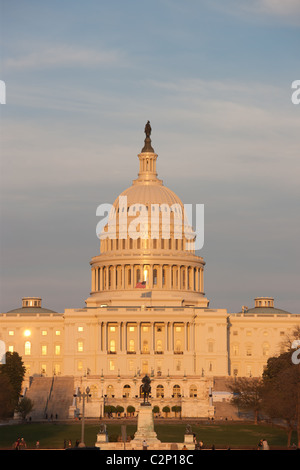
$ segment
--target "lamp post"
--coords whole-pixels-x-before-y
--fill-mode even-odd
[[[89,387],[87,387],[85,391],[85,392],[82,393],[79,388],[77,395],[74,395],[74,397],[78,397],[83,400],[82,405],[82,422],[81,435],[81,439],[80,446],[83,447],[85,446],[84,441],[84,434],[85,416],[85,399],[91,396]]]

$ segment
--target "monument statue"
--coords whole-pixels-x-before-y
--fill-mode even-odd
[[[151,130],[151,128],[150,121],[148,120],[145,126],[145,131],[146,137],[150,137],[151,133],[152,128]]]
[[[150,387],[151,380],[150,378],[147,374],[143,377],[142,382],[142,391],[144,398],[144,404],[149,404],[149,395],[151,391],[151,385]]]

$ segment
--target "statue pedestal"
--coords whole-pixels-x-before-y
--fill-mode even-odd
[[[143,441],[146,441],[147,445],[151,446],[156,445],[162,443],[158,440],[156,432],[154,430],[154,422],[153,418],[152,407],[150,403],[139,404],[137,430],[135,434],[134,439],[130,442],[134,445],[142,445]]]

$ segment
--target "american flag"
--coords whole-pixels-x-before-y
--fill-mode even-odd
[[[135,287],[136,288],[145,288],[146,286],[146,281],[140,281],[142,282],[138,282]]]

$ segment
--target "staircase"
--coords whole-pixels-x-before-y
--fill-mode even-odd
[[[72,404],[73,400],[74,388],[74,377],[55,377],[53,383],[52,390],[48,401],[47,408],[47,412],[48,418],[59,419],[67,419],[69,416],[69,408]]]
[[[28,418],[34,421],[45,419],[67,419],[69,415],[69,408],[72,404],[74,391],[74,377],[56,377],[34,377],[31,385],[26,393],[26,397],[32,400],[34,404],[34,408],[28,416]]]
[[[50,392],[52,384],[53,378],[51,377],[34,377],[30,387],[26,392],[26,397],[30,399],[33,403],[33,409],[28,416],[32,421],[43,419],[45,418],[45,410]]]

